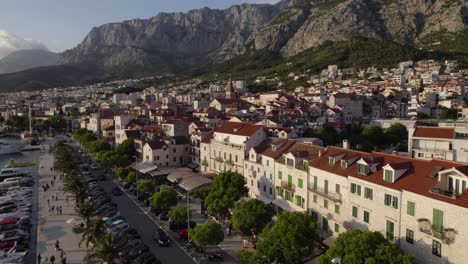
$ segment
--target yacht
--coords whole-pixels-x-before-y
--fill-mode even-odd
[[[15,144],[11,144],[0,142],[0,155],[2,155],[16,153],[20,152],[21,150],[24,146],[24,144],[18,144],[20,143]]]

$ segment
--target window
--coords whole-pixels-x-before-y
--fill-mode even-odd
[[[436,256],[441,257],[441,243],[439,241],[433,240],[432,245],[432,254]]]
[[[411,216],[414,216],[415,214],[415,203],[410,201],[408,201],[407,204],[407,214]]]
[[[363,174],[367,175],[368,174],[370,170],[369,171],[369,166],[362,164],[358,164],[360,163],[356,164],[356,170],[359,174]]]
[[[369,224],[370,220],[370,214],[369,212],[364,210],[363,217],[365,223]]]
[[[336,204],[335,205],[335,213],[338,214],[340,213],[340,206]]]
[[[314,194],[313,197],[313,202],[316,203],[317,203],[317,195]]]
[[[292,175],[288,175],[288,187],[292,187]]]
[[[269,160],[266,161],[267,166],[269,166]],[[237,156],[236,155],[236,157],[237,157]],[[236,159],[236,161],[237,161],[237,160]]]
[[[317,184],[318,180],[317,176],[314,176],[313,188],[316,192],[317,188]]]
[[[272,189],[273,188],[269,187],[269,194],[272,195]]]
[[[341,168],[347,168],[347,161],[343,160],[341,162]]]
[[[384,204],[388,206],[392,207],[396,209],[398,209],[398,197],[393,196],[388,194],[385,194],[384,200]]]
[[[340,193],[340,186],[341,185],[337,184],[335,186],[335,191],[336,193]]]
[[[286,200],[290,200],[290,195],[289,191],[284,191],[284,197]]]
[[[391,170],[384,170],[384,180],[388,182],[393,182],[393,171]]]
[[[334,165],[335,163],[335,159],[333,157],[329,157],[329,163],[330,165]]]
[[[395,240],[394,239],[394,223],[388,220],[386,222],[386,238],[391,241]]]
[[[325,194],[328,194],[328,180],[325,180],[324,183],[324,190]]]
[[[373,198],[373,190],[367,187],[365,187],[364,190],[364,198],[366,198],[370,200],[374,199]]]
[[[328,210],[328,200],[324,199],[324,208],[327,208]]]
[[[278,171],[278,179],[280,179],[281,181],[282,177],[282,171]]]
[[[433,209],[433,227],[435,231],[441,233],[443,228],[443,211],[437,209]]]
[[[359,195],[360,197],[361,193],[361,186],[359,185],[357,185],[357,195]]]
[[[292,159],[286,159],[287,163],[286,164],[287,166],[294,167],[294,160]]]
[[[335,233],[339,233],[339,224],[335,223],[334,227]]]
[[[358,208],[356,206],[352,206],[352,216],[355,218],[359,217],[358,216]]]
[[[357,185],[353,183],[351,183],[351,193],[355,194],[357,191]]]
[[[406,242],[410,244],[413,244],[414,242],[414,231],[410,230],[411,229],[406,229]]]
[[[299,188],[303,188],[303,180],[302,179],[298,179],[298,186]]]
[[[263,185],[263,192],[266,192],[266,185]]]

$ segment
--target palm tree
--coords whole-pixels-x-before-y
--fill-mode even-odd
[[[87,248],[91,242],[94,246],[95,245],[99,243],[98,241],[102,239],[105,234],[106,229],[104,221],[100,219],[89,225],[87,224],[86,228],[82,236],[82,238],[79,244],[80,248],[84,241]]]
[[[88,228],[91,222],[91,218],[96,214],[96,209],[93,204],[87,201],[83,201],[85,202],[77,202],[75,207],[75,211],[80,217],[84,219],[85,223]]]
[[[110,264],[115,263],[115,260],[119,257],[119,253],[124,245],[121,241],[117,240],[110,234],[106,234],[100,239],[99,239],[93,248],[84,259],[89,263],[102,263],[104,262]]]

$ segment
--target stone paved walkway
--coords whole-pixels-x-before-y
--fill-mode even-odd
[[[85,263],[84,260],[86,253],[85,247],[79,248],[78,245],[81,238],[81,234],[74,234],[72,231],[73,224],[66,223],[68,219],[75,218],[79,224],[80,218],[74,212],[74,205],[73,201],[66,202],[66,194],[62,191],[63,183],[56,174],[55,186],[44,193],[42,186],[47,183],[50,185],[55,174],[51,170],[53,163],[53,153],[49,153],[48,144],[54,144],[53,140],[45,142],[46,148],[45,153],[41,155],[39,173],[39,182],[38,186],[39,190],[38,219],[39,223],[38,230],[38,238],[37,251],[42,257],[42,263],[45,263],[45,258],[54,255],[56,260],[55,263],[60,264],[60,252],[55,250],[55,242],[58,240],[66,255],[66,263],[71,264]],[[50,207],[62,206],[62,215],[58,215],[54,212],[49,212],[48,200],[50,203]],[[52,199],[52,196],[59,196],[57,201]]]

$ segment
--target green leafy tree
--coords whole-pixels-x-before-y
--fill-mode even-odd
[[[126,182],[129,183],[136,183],[137,176],[135,171],[133,171],[129,173],[125,179]]]
[[[89,151],[94,154],[98,153],[102,151],[107,151],[111,150],[111,145],[107,142],[102,140],[98,140],[90,143],[88,147]]]
[[[169,187],[165,186],[166,187],[162,187],[160,191],[155,193],[151,196],[149,200],[152,207],[162,209],[166,209],[171,207],[177,205],[178,201],[178,199],[177,192],[173,189]]]
[[[118,154],[125,155],[131,157],[135,155],[135,148],[134,143],[132,139],[127,139],[125,140],[115,148],[115,152]]]
[[[256,199],[252,199],[242,203],[238,204],[236,207],[231,220],[234,228],[240,230],[243,235],[251,236],[254,234],[259,234],[271,220],[275,212],[271,205],[263,203],[263,202]]]
[[[75,211],[85,222],[87,226],[89,225],[93,216],[96,215],[96,209],[93,204],[87,201],[83,202],[81,202],[77,203],[75,207]]]
[[[82,235],[82,239],[80,240],[79,244],[80,248],[83,241],[88,249],[90,242],[94,245],[98,244],[98,241],[105,235],[106,229],[104,221],[101,219],[97,220],[91,224],[87,225]]]
[[[153,181],[148,179],[147,179],[140,181],[140,182],[137,187],[138,189],[138,191],[143,192],[153,193],[155,190],[155,185]]]
[[[125,179],[130,172],[134,170],[130,167],[120,167],[116,169],[115,174],[121,179]]]
[[[211,188],[212,187],[208,186],[206,187],[205,187],[198,189],[194,191],[195,196],[201,199],[201,200],[205,200],[209,193],[210,193],[211,189]]]
[[[408,132],[406,126],[400,123],[395,123],[385,130],[385,132],[386,136],[390,143],[394,144],[395,145],[401,142],[409,140],[408,139]]]
[[[8,126],[19,129],[25,129],[29,126],[29,122],[27,117],[23,116],[12,115],[14,116],[9,116],[5,124]]]
[[[209,212],[216,215],[224,217],[230,216],[229,209],[233,208],[235,203],[241,198],[245,196],[248,192],[248,188],[246,186],[245,178],[240,174],[236,172],[228,171],[219,174],[215,177],[209,193],[205,200],[205,204]]]
[[[331,145],[332,146],[336,145],[339,141],[339,136],[337,132],[334,128],[330,127],[320,127],[315,130],[312,135],[314,137],[316,137],[322,140],[325,146]]]
[[[416,263],[412,257],[404,253],[393,245],[378,232],[364,231],[354,229],[340,234],[336,240],[334,246],[330,248],[327,252],[318,259],[318,264],[326,264],[331,263],[331,260],[336,257],[340,257],[343,264],[363,263],[364,264],[412,264]]]
[[[384,141],[384,133],[383,129],[379,126],[371,125],[372,126],[367,126],[362,132],[362,137],[371,144],[375,146],[379,146],[383,145]]]
[[[103,150],[99,152],[98,152],[97,156],[100,162],[103,166],[113,166],[114,164],[114,155],[112,151],[107,150]]]
[[[187,221],[188,218],[191,217],[191,213],[190,209],[184,206],[182,206],[178,205],[178,206],[170,211],[168,215],[171,219],[177,222]]]
[[[312,216],[301,212],[285,212],[279,216],[277,222],[270,227],[266,227],[262,234],[263,239],[257,245],[257,250],[256,254],[267,259],[269,263],[303,263],[303,258],[310,255],[314,247],[320,242],[320,238],[316,232],[317,225]]]
[[[246,250],[240,250],[237,255],[239,260],[240,264],[270,264],[267,259],[261,256],[255,252],[251,252]]]
[[[62,116],[58,115],[55,115],[48,117],[46,121],[46,125],[54,129],[62,129],[67,128],[67,120]]]
[[[417,119],[429,119],[430,117],[430,116],[423,112],[417,112]]]
[[[209,223],[198,225],[194,228],[189,230],[189,235],[192,240],[198,245],[202,247],[213,245],[217,245],[224,240],[224,234],[223,229],[221,225],[215,222],[209,222]]]
[[[125,247],[124,240],[116,240],[112,234],[105,234],[102,238],[95,242],[98,242],[84,259],[89,263],[115,263],[115,260],[119,258],[119,254]]]

